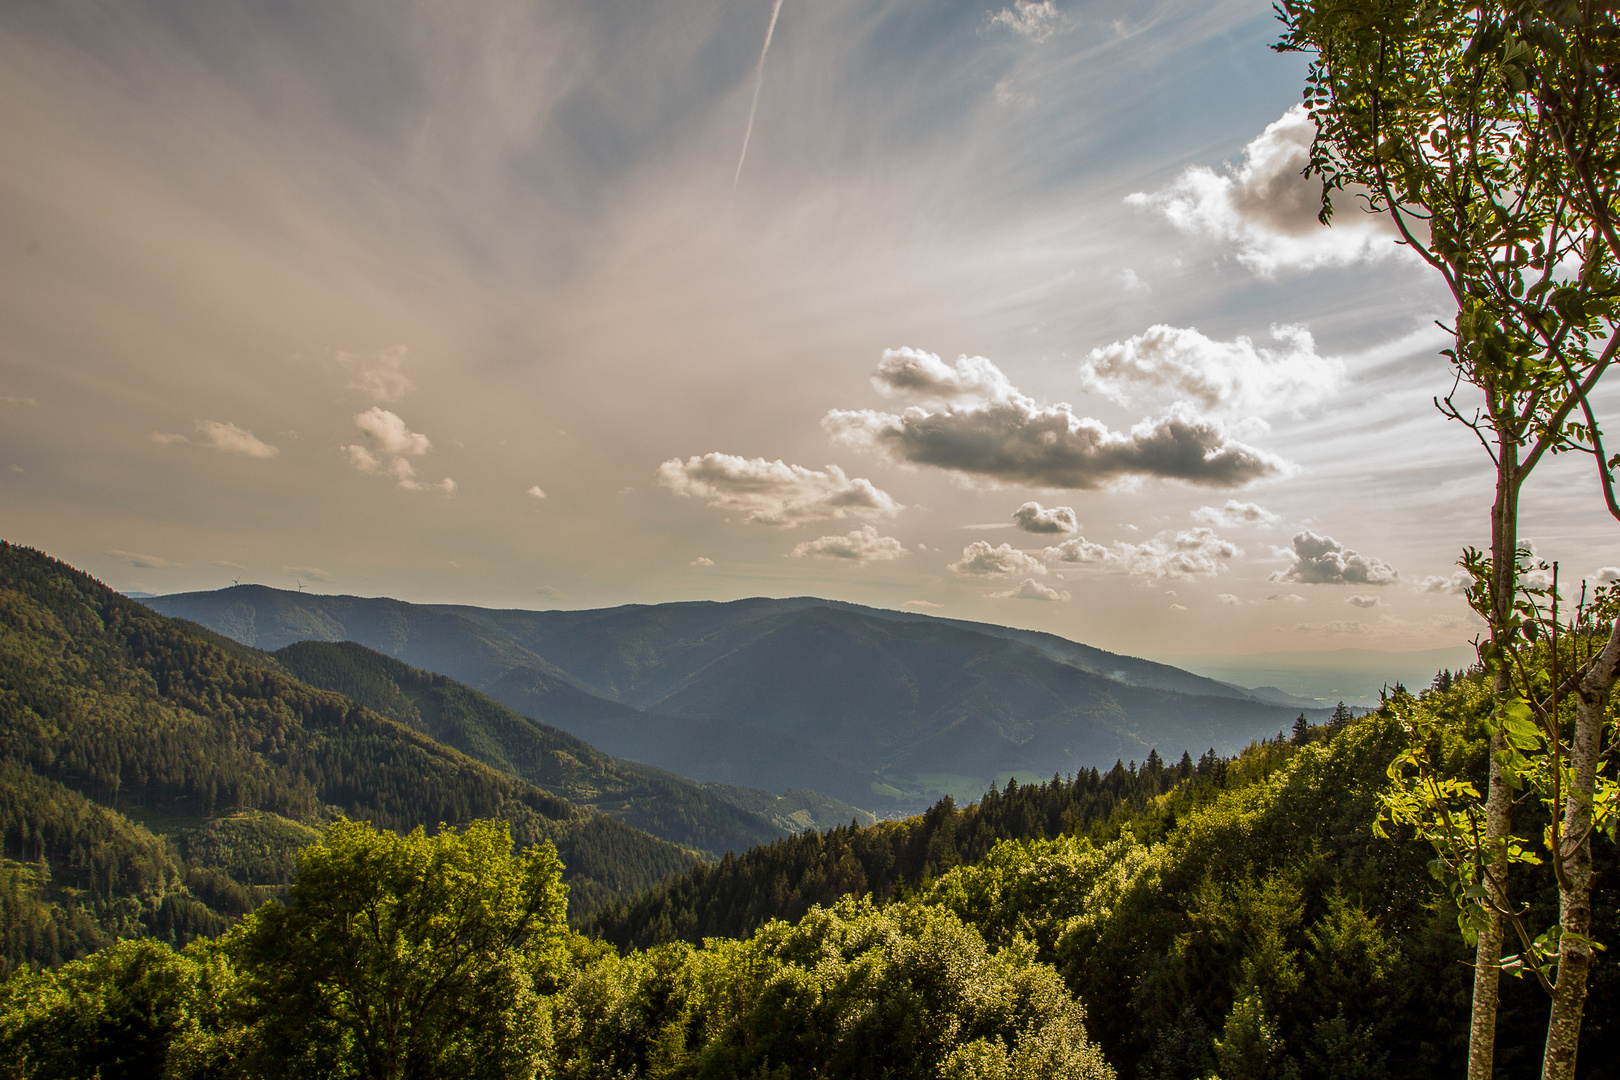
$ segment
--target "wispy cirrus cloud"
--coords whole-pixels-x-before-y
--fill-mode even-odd
[[[766,459],[712,452],[701,456],[666,461],[658,468],[657,482],[678,495],[706,500],[711,507],[741,514],[744,521],[779,527],[789,527],[810,521],[872,516],[892,517],[904,507],[865,478],[851,478],[837,465],[827,465],[823,471]]]
[[[108,549],[105,554],[126,563],[132,567],[146,569],[164,569],[177,565],[165,559],[152,555],[116,549]]]
[[[260,459],[273,458],[279,454],[279,448],[260,439],[251,432],[231,422],[210,420],[198,420],[195,427],[199,437],[195,440],[182,435],[157,432],[152,435],[153,441],[161,445],[181,444],[198,445],[229,453]]]
[[[992,26],[1005,28],[1038,44],[1049,40],[1058,27],[1060,14],[1054,0],[1014,0],[1014,3],[991,16],[990,22]]]

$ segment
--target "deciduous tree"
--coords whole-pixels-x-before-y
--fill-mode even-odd
[[[1465,896],[1478,915],[1470,1080],[1490,1077],[1504,916],[1513,909],[1504,885],[1512,845],[1508,764],[1516,750],[1504,732],[1526,702],[1513,684],[1514,652],[1524,647],[1518,518],[1522,486],[1545,454],[1574,451],[1592,455],[1609,511],[1620,518],[1611,472],[1620,459],[1607,459],[1589,395],[1615,358],[1620,248],[1614,217],[1620,184],[1620,37],[1611,0],[1282,0],[1277,10],[1287,29],[1279,48],[1314,53],[1304,97],[1319,130],[1309,168],[1323,179],[1322,221],[1348,201],[1389,217],[1405,245],[1441,276],[1457,304],[1450,358],[1458,381],[1480,393],[1477,407],[1449,395],[1437,403],[1447,415],[1471,427],[1496,467],[1490,551],[1471,560],[1477,578],[1472,600],[1491,628],[1480,657],[1491,672],[1496,703],[1490,776],[1482,812],[1480,890]],[[1565,912],[1544,1071],[1548,1075],[1571,1076],[1592,946],[1581,928],[1590,893],[1589,844],[1596,763],[1607,699],[1620,659],[1620,624],[1612,626],[1605,646],[1573,679],[1581,700],[1566,791],[1565,825],[1549,839]]]

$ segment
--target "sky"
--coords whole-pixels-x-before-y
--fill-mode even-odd
[[[1377,221],[1343,206],[1331,230],[1315,223],[1317,189],[1299,174],[1313,128],[1297,107],[1307,60],[1270,49],[1279,34],[1268,0],[995,0],[713,0],[161,2],[7,3],[0,20],[0,536],[43,549],[125,591],[163,593],[249,583],[435,602],[542,608],[806,594],[1050,631],[1104,648],[1148,657],[1460,646],[1479,632],[1454,576],[1463,545],[1486,543],[1492,472],[1475,438],[1432,406],[1453,385],[1443,356],[1447,294]],[[1570,580],[1620,564],[1590,465],[1562,457],[1542,465],[1523,502],[1523,532]]]

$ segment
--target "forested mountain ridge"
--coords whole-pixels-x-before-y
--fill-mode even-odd
[[[340,814],[397,830],[490,818],[506,819],[521,844],[552,840],[566,856],[576,910],[586,912],[615,894],[637,891],[694,862],[696,855],[491,768],[342,696],[298,682],[278,663],[151,611],[40,552],[0,543],[0,769],[4,769],[4,873],[0,910],[10,961],[70,956],[111,935],[141,929],[177,940],[220,927],[258,899],[278,835],[295,849],[313,835],[298,823],[321,824]],[[238,876],[200,853],[220,849],[232,821],[249,811],[264,815],[252,830],[265,858]]]
[[[781,799],[766,792],[715,791],[655,768],[610,757],[574,736],[522,716],[489,697],[446,676],[424,671],[352,642],[305,641],[280,648],[273,656],[288,671],[308,684],[342,694],[479,761],[659,837],[715,858],[729,851],[740,852],[805,828],[849,820],[858,812],[843,803],[818,806],[814,815],[801,809],[802,800],[792,800],[784,811]],[[760,810],[744,809],[737,802],[746,801]]]
[[[805,598],[643,605],[579,612],[502,610],[292,593],[242,585],[233,589],[152,598],[143,602],[261,646],[276,647],[300,638],[348,639],[467,683],[523,714],[568,731],[606,752],[703,780],[778,791],[805,787],[872,810],[916,812],[946,793],[967,800],[1009,775],[1030,779],[1146,757],[1149,750],[1234,753],[1250,740],[1288,727],[1301,709],[1200,676],[1040,634]]]

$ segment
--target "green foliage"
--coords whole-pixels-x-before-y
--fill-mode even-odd
[[[993,947],[1026,944],[1057,964],[1071,991],[1089,1004],[1089,1028],[1122,1075],[1193,1080],[1209,1075],[1288,1075],[1357,1053],[1369,1077],[1400,1063],[1399,1076],[1424,1076],[1450,1059],[1467,1026],[1456,1014],[1460,944],[1436,923],[1420,860],[1408,845],[1376,840],[1368,830],[1386,765],[1401,744],[1401,731],[1384,717],[1351,722],[1325,739],[1257,745],[1226,768],[1220,782],[1187,783],[1101,833],[1002,843],[987,859],[939,878],[921,899],[944,905],[980,929]]]
[[[531,1078],[549,1052],[545,1008],[533,984],[556,979],[566,960],[565,892],[555,851],[549,844],[514,853],[506,823],[478,822],[459,833],[447,829],[430,838],[419,828],[405,837],[340,820],[300,856],[299,874],[286,905],[268,904],[242,923],[230,946],[248,980],[256,1029],[253,1059],[293,1074],[402,1078]]]
[[[832,909],[815,908],[795,926],[774,921],[746,942],[709,941],[700,950],[680,943],[621,958],[609,954],[581,972],[558,1005],[559,1075],[570,1079],[633,1075],[692,1078],[859,1076],[902,1078],[1111,1078],[1112,1074],[1084,1033],[1084,1013],[1051,969],[1034,961],[1026,948],[990,951],[972,929],[941,909],[899,903],[882,909],[846,898]]]
[[[957,866],[981,859],[1001,840],[1054,836],[1099,825],[1124,808],[1148,806],[1156,796],[1184,778],[1211,784],[1224,768],[1211,752],[1195,766],[1190,757],[1168,768],[1154,751],[1140,767],[1118,763],[1106,773],[1086,769],[1070,779],[989,789],[979,803],[960,808],[948,797],[920,816],[861,827],[852,824],[820,833],[808,833],[695,868],[630,901],[612,904],[586,922],[584,929],[626,949],[679,940],[696,943],[710,936],[742,937],[772,919],[796,920],[815,905],[829,906],[842,896],[871,896],[882,902]]]
[[[1555,917],[1548,925],[1531,920],[1528,905],[1505,905],[1496,898],[1507,893],[1489,888],[1497,866],[1529,870],[1541,866],[1559,878],[1562,814],[1572,781],[1568,735],[1574,724],[1574,696],[1558,684],[1598,647],[1590,619],[1562,637],[1546,630],[1537,599],[1550,597],[1550,589],[1524,590],[1525,600],[1515,609],[1517,631],[1529,640],[1512,651],[1488,650],[1489,662],[1508,668],[1510,694],[1494,699],[1479,678],[1458,681],[1444,690],[1434,689],[1417,698],[1400,694],[1388,707],[1406,735],[1406,746],[1389,765],[1390,787],[1381,795],[1382,811],[1373,828],[1382,835],[1386,823],[1410,828],[1435,851],[1430,873],[1449,891],[1462,936],[1472,945],[1493,913],[1508,920],[1522,951],[1502,959],[1503,969],[1515,975],[1531,974],[1549,991],[1552,986],[1563,928]],[[1475,782],[1459,766],[1456,758],[1469,741],[1464,732],[1500,733],[1503,743],[1498,758],[1506,782],[1539,812],[1518,822],[1543,826],[1539,834],[1487,836],[1485,803]],[[1619,790],[1610,767],[1597,771],[1591,809],[1593,830],[1612,839]],[[1610,602],[1606,594],[1599,599],[1600,611]]]
[[[506,819],[523,845],[553,841],[568,862],[576,913],[583,914],[619,893],[632,893],[692,864],[694,855],[469,758],[342,696],[296,681],[278,661],[188,624],[165,618],[36,551],[0,543],[0,838],[7,862],[0,870],[0,966],[61,963],[120,936],[154,935],[176,944],[219,930],[287,885],[290,853],[339,813],[397,830],[490,818]]]
[[[161,942],[119,941],[89,956],[54,970],[16,972],[0,989],[0,1058],[5,1076],[21,1078],[98,1077],[102,1080],[141,1080],[163,1076],[188,1077],[209,1075],[193,1067],[217,1061],[229,1044],[217,1034],[231,1023],[227,1012],[239,999],[240,979],[224,954],[212,942],[198,942],[177,953]]]

